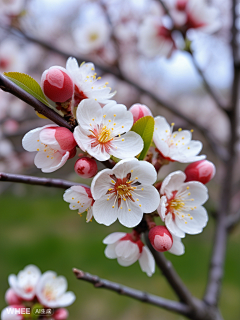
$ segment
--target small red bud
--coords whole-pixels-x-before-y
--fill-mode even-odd
[[[70,77],[64,69],[65,68],[57,67],[51,67],[51,68],[45,71],[42,76],[41,80],[42,88],[44,92],[45,95],[51,100],[55,102],[64,102],[71,98],[73,94],[74,87],[72,79]]]
[[[152,116],[152,114],[150,110],[146,105],[140,104],[135,104],[131,106],[129,110],[133,115],[134,123],[141,118],[145,116]]]
[[[97,171],[98,171],[97,166],[95,159],[86,157],[84,157],[77,160],[74,167],[75,172],[81,177],[84,178],[91,178],[96,175]]]
[[[185,170],[186,178],[185,182],[192,181],[198,181],[204,184],[208,183],[214,176],[216,171],[215,167],[213,163],[207,160],[202,160],[190,164],[187,166]]]
[[[18,296],[17,295],[13,289],[11,288],[10,288],[6,291],[5,296],[5,298],[6,302],[10,305],[17,305],[21,303],[22,301],[22,299]]]
[[[63,320],[67,319],[69,314],[67,310],[68,309],[62,308],[57,309],[54,313],[53,316],[53,318],[56,320]]]
[[[153,246],[156,251],[163,252],[170,250],[173,244],[173,239],[171,234],[165,226],[156,226],[151,229],[150,228],[149,234],[148,236],[152,246]]]

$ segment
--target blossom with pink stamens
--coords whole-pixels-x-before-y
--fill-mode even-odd
[[[133,124],[133,117],[131,112],[127,110],[125,106],[114,102],[109,103],[102,108],[98,102],[93,99],[85,99],[78,105],[77,114],[78,125],[74,131],[74,137],[77,143],[82,150],[87,152],[99,161],[104,161],[109,159],[111,155],[121,159],[134,157],[140,153],[143,148],[143,140],[138,134],[130,130]]]

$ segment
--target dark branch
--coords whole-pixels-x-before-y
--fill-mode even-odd
[[[5,173],[0,172],[0,183],[1,181],[14,182],[21,183],[33,185],[41,185],[47,187],[53,187],[65,189],[72,187],[70,186],[79,185],[88,188],[89,188],[89,186],[84,184],[70,182],[70,181],[58,179],[42,178],[31,176],[13,174]]]
[[[125,286],[121,285],[117,283],[102,279],[97,276],[87,273],[77,269],[73,269],[73,271],[76,275],[77,279],[86,281],[91,283],[97,288],[104,288],[119,293],[119,294],[134,298],[134,299],[166,309],[183,315],[188,315],[190,311],[189,307],[182,303],[177,302],[169,300],[141,291]]]
[[[10,93],[17,97],[31,106],[38,112],[54,122],[60,126],[65,127],[72,131],[74,129],[66,120],[53,110],[48,107],[30,94],[18,86],[7,78],[1,74],[0,75],[0,88],[5,91]]]
[[[193,308],[195,306],[194,299],[191,293],[186,287],[176,272],[171,263],[171,262],[166,259],[163,253],[160,253],[155,250],[152,246],[148,238],[148,236],[146,232],[145,235],[145,239],[146,243],[153,255],[155,259],[157,265],[162,272],[173,289],[181,301]]]

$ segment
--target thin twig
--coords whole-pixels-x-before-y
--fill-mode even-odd
[[[136,89],[152,98],[155,102],[155,103],[159,104],[164,108],[170,111],[177,116],[182,119],[195,128],[201,132],[203,136],[205,136],[215,154],[223,161],[227,161],[228,157],[228,153],[227,153],[226,149],[219,144],[218,143],[215,138],[211,133],[211,132],[201,125],[197,123],[195,123],[195,119],[190,118],[181,112],[179,108],[175,107],[172,103],[160,97],[154,93],[147,90],[141,85],[133,81],[124,74],[117,68],[111,67],[107,67],[94,62],[95,66],[99,69],[106,73],[112,74],[122,81],[124,81]],[[22,36],[27,40],[35,43],[40,45],[45,48],[62,56],[66,58],[70,57],[70,53],[65,52],[61,50],[42,40],[34,38],[34,37],[26,34],[23,31],[11,28],[7,28],[2,26],[1,27],[14,34],[18,36]],[[76,57],[76,58],[80,64],[83,60],[84,62],[84,57],[80,57]]]
[[[160,297],[141,291],[113,282],[103,279],[99,278],[99,277],[82,271],[77,269],[73,269],[74,274],[76,275],[77,279],[86,281],[91,283],[97,288],[104,288],[119,293],[119,294],[134,298],[134,299],[166,309],[186,316],[190,313],[190,308],[186,305],[182,303],[173,301]]]
[[[89,186],[84,184],[76,183],[70,181],[59,179],[42,178],[33,176],[20,175],[7,173],[0,172],[0,183],[1,181],[14,182],[21,183],[33,185],[39,185],[47,187],[54,187],[64,189],[70,188],[72,186],[77,185],[82,186],[86,188],[90,188]]]
[[[226,107],[220,99],[212,87],[209,83],[204,73],[201,68],[200,68],[192,51],[190,53],[192,60],[194,66],[197,71],[202,79],[204,85],[207,91],[215,102],[216,104],[220,109],[220,110],[224,111],[224,110]]]
[[[13,82],[1,74],[0,75],[0,89],[3,89],[2,90],[10,93],[17,97],[31,106],[38,112],[54,122],[60,126],[62,126],[67,128],[72,131],[74,129],[66,120],[53,110],[48,107],[40,101],[27,92],[25,91]]]

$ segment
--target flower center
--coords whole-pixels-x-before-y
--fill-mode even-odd
[[[98,39],[99,36],[98,33],[91,33],[89,36],[89,40],[93,42]]]
[[[106,143],[114,139],[111,137],[111,133],[110,129],[105,126],[98,132],[98,136],[97,139],[99,142],[100,143]]]
[[[171,200],[169,204],[169,207],[171,211],[174,210],[178,211],[182,211],[182,210],[185,205],[185,204],[182,200],[182,199],[177,198],[172,200]]]
[[[43,291],[43,294],[48,301],[55,300],[55,296],[54,291],[52,287],[48,285],[47,284]]]

